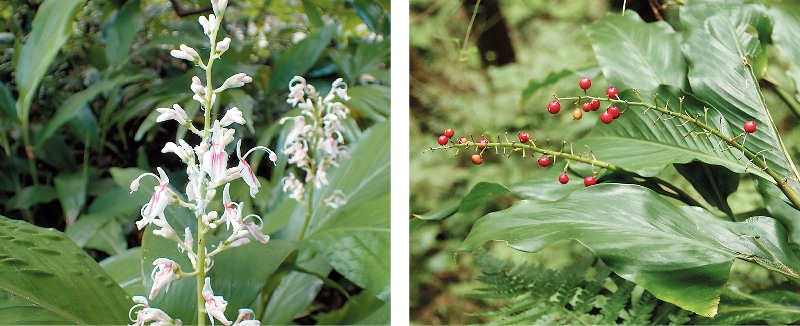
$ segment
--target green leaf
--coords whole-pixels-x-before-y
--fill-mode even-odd
[[[40,149],[45,142],[65,123],[70,120],[81,107],[91,102],[100,94],[113,89],[123,84],[132,82],[146,78],[146,75],[138,74],[136,75],[121,75],[107,81],[97,83],[80,92],[76,93],[68,98],[59,108],[55,115],[47,123],[43,130],[38,133],[35,148]]]
[[[322,325],[382,325],[389,324],[390,320],[390,304],[381,300],[374,296],[366,292],[362,292],[347,301],[343,307],[337,310],[322,315],[317,318],[317,324]]]
[[[104,38],[106,41],[106,57],[112,68],[116,69],[125,62],[126,57],[130,52],[134,39],[141,27],[140,0],[132,0],[126,2],[115,16],[113,21],[103,31]]]
[[[62,173],[55,177],[54,181],[57,194],[66,220],[68,225],[74,223],[86,202],[87,176],[82,172],[67,174]]]
[[[726,288],[722,295],[718,315],[711,319],[704,318],[693,320],[698,324],[730,325],[759,324],[766,321],[766,324],[792,324],[800,319],[800,295],[786,290],[769,291],[759,294],[749,294],[730,288]]]
[[[663,84],[684,88],[686,67],[680,48],[681,35],[672,30],[669,24],[663,21],[652,23],[645,23],[636,12],[628,10],[624,15],[609,14],[599,21],[585,27],[585,31],[592,44],[596,56],[605,76],[611,84],[620,89],[625,88],[636,88],[642,90],[652,90]]]
[[[766,208],[771,217],[779,221],[789,233],[789,241],[795,244],[800,244],[800,212],[782,199],[783,194],[775,187],[770,187],[769,181],[762,179],[758,179],[758,190],[762,194]]]
[[[306,16],[313,27],[318,28],[323,27],[324,23],[322,19],[322,13],[313,0],[302,0],[302,2]]]
[[[300,76],[304,75],[312,68],[332,39],[337,26],[333,23],[317,30],[282,54],[275,64],[272,73],[268,89],[268,93],[274,93],[288,89],[288,82],[295,76]]]
[[[732,6],[718,5],[700,5],[681,8],[681,20],[689,32],[683,47],[689,66],[688,78],[695,96],[713,105],[724,118],[726,133],[734,135],[740,134],[746,121],[755,121],[758,127],[757,131],[747,136],[746,147],[754,153],[767,149],[771,151],[761,152],[772,169],[780,176],[788,179],[789,186],[796,192],[800,192],[800,177],[780,138],[760,91],[759,85],[750,63],[746,63],[747,57],[755,54],[768,40],[772,25],[765,8],[761,5]],[[753,36],[749,30],[754,27],[758,34]]]
[[[144,291],[142,275],[140,267],[142,262],[141,259],[141,247],[136,247],[127,250],[121,253],[107,258],[100,262],[100,265],[112,278],[116,282],[126,291],[129,296],[140,295],[145,296],[149,294]]]
[[[44,75],[62,46],[66,41],[72,30],[72,20],[84,1],[80,0],[46,0],[40,6],[33,21],[31,31],[26,41],[19,51],[19,58],[15,61],[16,81],[18,89],[18,100],[16,104],[17,117],[26,124],[29,119],[29,112],[33,98]]]
[[[291,271],[280,279],[279,283],[271,293],[261,321],[265,325],[280,325],[291,324],[294,318],[302,314],[307,313],[309,306],[314,300],[322,285],[323,281],[313,275],[301,273],[297,271]],[[322,256],[313,254],[312,250],[304,250],[299,253],[298,265],[303,268],[321,274],[326,275],[331,272],[331,268]]]
[[[8,87],[0,80],[0,117],[7,121],[18,123],[19,121],[15,107],[16,106],[16,102],[11,92]]]
[[[682,164],[694,161],[701,161],[708,164],[722,166],[736,173],[748,172],[769,179],[768,175],[761,170],[752,168],[746,169],[747,159],[738,160],[742,154],[737,150],[731,149],[722,141],[714,137],[708,138],[701,134],[696,136],[695,132],[701,131],[677,119],[662,121],[657,119],[664,117],[652,109],[643,115],[644,110],[639,107],[623,108],[624,113],[610,125],[599,125],[588,135],[575,144],[575,148],[589,146],[597,160],[610,163],[622,169],[647,177],[654,176],[671,164]],[[702,112],[706,117],[704,121],[714,126],[721,116],[714,108],[673,87],[661,86],[652,94],[640,92],[642,99],[652,99],[654,94],[658,94],[657,100],[647,101],[672,110],[681,109],[692,117]],[[620,93],[620,98],[632,101],[640,100],[630,90]]]
[[[674,164],[676,170],[688,180],[699,194],[710,204],[718,208],[730,216],[734,215],[727,201],[728,196],[729,196],[738,189],[740,175],[720,166],[710,165],[695,161],[685,164]]]
[[[714,316],[734,258],[746,259],[796,278],[800,261],[792,253],[785,241],[786,232],[776,221],[765,217],[755,217],[739,223],[720,220],[709,212],[696,207],[676,206],[649,189],[634,185],[616,184],[601,184],[577,191],[557,201],[551,202],[527,200],[518,203],[506,210],[489,214],[477,222],[461,246],[462,250],[473,251],[488,241],[501,240],[516,249],[530,252],[537,251],[557,241],[575,239],[590,249],[620,276],[642,286],[660,299],[705,316]]]
[[[390,35],[390,17],[388,11],[382,4],[377,1],[367,0],[354,0],[352,3],[358,15],[371,31],[380,35]]]
[[[120,325],[129,322],[127,312],[134,303],[127,298],[126,294],[96,262],[67,238],[64,234],[54,230],[36,227],[24,222],[13,220],[0,216],[0,275],[0,308],[3,312],[0,316],[0,324],[91,324]]]
[[[307,236],[317,252],[321,253],[338,272],[354,283],[364,288],[383,300],[388,301],[390,296],[390,199],[390,147],[387,142],[390,138],[390,120],[369,127],[359,142],[351,146],[351,159],[342,161],[339,168],[331,170],[328,174],[330,184],[314,192],[315,202],[319,202],[333,195],[334,189],[343,191],[348,201],[346,205],[333,209],[324,205],[316,205],[309,221]]]
[[[800,67],[800,41],[797,37],[800,33],[800,24],[792,16],[780,9],[776,8],[773,8],[768,11],[774,22],[774,26],[771,38],[777,50],[787,58],[791,60],[796,67]]]
[[[527,87],[523,90],[520,102],[520,106],[524,106],[528,102],[535,92],[542,88],[552,85],[556,83],[560,80],[575,73],[571,70],[565,69],[560,71],[550,73],[545,79],[541,81],[537,80],[532,80],[529,82]]]
[[[74,223],[67,226],[65,232],[78,246],[83,247],[101,250],[111,255],[119,254],[127,249],[127,243],[123,234],[121,225],[116,220],[113,216],[102,214],[84,214]]]
[[[27,208],[37,204],[49,202],[57,198],[57,192],[53,187],[44,185],[35,185],[33,186],[29,186],[24,188],[12,197],[6,201],[5,206],[7,210],[11,210]]]
[[[390,87],[379,85],[364,86],[360,85],[348,87],[348,95],[352,98],[347,102],[347,106],[352,110],[356,110],[367,115],[372,121],[384,121],[390,115],[391,91]]]

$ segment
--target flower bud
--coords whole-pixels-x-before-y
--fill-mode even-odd
[[[217,51],[221,54],[227,51],[229,48],[231,41],[232,40],[228,37],[225,37],[222,41],[218,42],[216,46]]]
[[[216,18],[214,14],[210,14],[207,19],[205,16],[201,16],[198,18],[199,22],[203,28],[205,34],[210,36],[214,31],[217,25]]]
[[[223,14],[227,6],[228,2],[228,0],[211,0],[214,13],[218,15],[219,16]]]
[[[238,73],[228,78],[223,84],[217,91],[218,92],[229,88],[233,88],[242,87],[244,84],[252,82],[252,78],[248,76],[244,73]]]
[[[220,121],[221,127],[226,127],[233,123],[237,123],[244,126],[245,122],[242,112],[236,107],[234,107],[228,110]]]
[[[168,120],[176,120],[180,125],[185,125],[189,118],[185,111],[178,104],[174,104],[173,109],[163,108],[157,108],[157,111],[161,113],[157,118],[157,122],[162,122]]]
[[[136,191],[138,190],[140,183],[138,178],[134,180],[133,180],[130,186],[131,192],[130,192],[131,194]]]
[[[190,87],[195,94],[205,94],[205,88],[202,84],[200,78],[197,76],[193,76],[192,79],[192,83]]]

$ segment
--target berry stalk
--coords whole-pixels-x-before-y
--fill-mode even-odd
[[[638,106],[658,111],[662,113],[691,123],[704,130],[702,133],[706,133],[715,136],[723,141],[730,141],[729,137],[711,126],[697,119],[682,113],[673,111],[650,104],[643,101],[635,89],[634,92],[641,101],[635,102],[625,100],[586,96],[570,97],[560,98],[556,97],[556,101],[569,101],[573,100],[577,101],[589,99],[608,102],[612,104],[619,105],[623,104],[627,107]],[[745,156],[756,166],[761,169],[771,177],[775,183],[793,204],[796,208],[800,208],[800,196],[790,187],[788,182],[768,166],[764,160],[760,159],[757,155],[746,148],[738,142],[729,142],[731,146],[742,151]]]

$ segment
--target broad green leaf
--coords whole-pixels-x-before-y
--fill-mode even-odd
[[[102,214],[84,214],[74,223],[67,226],[65,232],[77,245],[81,247],[97,249],[104,251],[110,255],[115,255],[127,250],[127,243],[123,234],[121,225],[113,216]]]
[[[422,215],[415,216],[424,220],[440,220],[456,213],[467,213],[479,207],[483,204],[492,200],[497,196],[512,196],[521,199],[533,199],[547,201],[554,201],[560,199],[574,191],[584,188],[581,177],[569,171],[567,173],[571,180],[566,184],[561,184],[558,182],[554,182],[563,171],[555,167],[530,179],[512,184],[508,186],[490,182],[482,182],[475,185],[461,200],[458,204],[452,207],[446,207],[441,210]]]
[[[353,5],[358,15],[371,31],[380,35],[390,35],[390,18],[387,9],[380,3],[376,1],[366,0],[354,0]]]
[[[565,77],[573,75],[575,73],[571,70],[565,69],[560,71],[551,73],[543,80],[532,80],[529,82],[527,87],[523,90],[520,102],[521,107],[525,105],[535,92],[544,87],[546,87],[554,84]]]
[[[57,194],[66,220],[68,225],[74,223],[86,202],[87,175],[82,172],[76,172],[69,174],[62,173],[55,177],[54,181]]]
[[[116,282],[126,291],[129,296],[140,295],[145,296],[149,294],[144,291],[141,269],[141,247],[136,247],[127,250],[119,254],[107,258],[100,262],[100,265],[112,278]]]
[[[378,85],[365,86],[357,85],[348,88],[348,95],[352,98],[347,102],[347,106],[352,110],[356,110],[363,114],[367,115],[371,119],[375,121],[383,121],[390,115],[390,106],[391,92],[390,87]]]
[[[302,0],[302,2],[306,16],[313,27],[318,28],[323,27],[324,23],[322,19],[322,13],[313,0]]]
[[[489,214],[477,222],[461,246],[461,250],[474,251],[490,240],[506,241],[512,248],[530,252],[537,251],[557,241],[575,239],[593,251],[620,276],[642,286],[660,299],[705,316],[714,316],[734,258],[746,259],[796,278],[800,262],[786,243],[786,232],[776,221],[765,217],[755,217],[739,223],[720,220],[709,212],[696,207],[676,206],[649,189],[634,185],[618,184],[601,184],[580,190],[554,202],[526,200],[518,203],[506,210]]]
[[[390,320],[390,304],[381,300],[374,296],[366,292],[362,292],[357,295],[350,298],[342,308],[322,315],[317,319],[317,323],[321,325],[380,325],[389,324]]]
[[[44,185],[36,185],[30,186],[24,188],[12,197],[7,200],[4,207],[8,210],[27,208],[37,204],[49,202],[57,198],[57,192],[53,187]]]
[[[736,173],[748,172],[764,178],[770,177],[759,169],[750,168],[746,170],[747,159],[739,159],[742,154],[738,150],[728,147],[725,142],[714,137],[710,138],[694,132],[703,131],[683,121],[676,119],[664,121],[659,118],[667,118],[654,110],[647,111],[640,107],[621,108],[624,113],[610,125],[600,124],[588,135],[576,143],[575,148],[589,146],[598,161],[610,163],[624,170],[633,172],[646,177],[654,176],[671,164],[682,164],[694,161],[701,161],[708,164],[722,166]],[[640,92],[641,97],[647,102],[675,111],[680,109],[690,116],[696,116],[701,113],[707,115],[701,120],[715,126],[721,117],[714,108],[673,87],[661,86],[652,94]],[[628,90],[620,93],[620,98],[632,101],[639,101],[638,97]],[[658,94],[657,100],[652,100],[654,94]]]
[[[95,84],[82,91],[78,92],[71,96],[61,105],[53,118],[49,120],[43,130],[39,132],[36,142],[36,148],[39,149],[64,123],[73,118],[73,115],[83,106],[89,103],[93,100],[100,94],[115,88],[123,84],[133,82],[148,77],[145,75],[121,75],[109,80]]]
[[[0,80],[0,118],[7,121],[18,123],[19,121],[15,107],[16,106],[16,102],[11,92],[8,87]]]
[[[373,75],[373,77],[379,77],[381,71],[386,69],[380,65],[389,61],[390,53],[390,39],[374,40],[355,40],[351,42],[356,44],[354,49],[350,47],[336,50],[329,53],[331,58],[343,75],[345,82],[349,85],[356,85],[363,74]]]
[[[129,53],[135,37],[141,26],[140,0],[132,0],[126,2],[115,16],[113,20],[103,31],[104,38],[106,41],[106,57],[111,67],[115,69],[125,62],[124,60]]]
[[[277,60],[273,69],[268,88],[268,93],[275,93],[279,91],[288,90],[288,82],[295,76],[300,76],[304,75],[312,68],[327,46],[332,38],[336,28],[336,24],[330,24],[313,32],[307,37],[282,54]]]
[[[16,82],[18,89],[18,100],[16,104],[17,117],[26,124],[29,119],[29,114],[31,103],[41,81],[50,65],[70,34],[74,16],[84,2],[83,0],[46,0],[39,7],[32,24],[31,32],[19,52],[18,60],[15,60]]]
[[[737,191],[740,179],[740,175],[720,166],[707,164],[695,161],[685,164],[675,164],[674,166],[679,173],[690,182],[696,191],[710,204],[718,208],[730,216],[734,215],[727,201],[728,196]]]
[[[762,194],[766,208],[771,217],[779,221],[788,232],[789,241],[795,244],[800,244],[800,212],[782,199],[783,195],[777,188],[768,186],[772,183],[763,179],[758,179],[758,190]]]
[[[321,288],[323,281],[314,275],[302,273],[297,271],[291,271],[280,279],[279,283],[271,293],[261,321],[265,325],[282,325],[291,324],[294,318],[300,315],[308,312],[309,305],[311,304]],[[326,275],[331,272],[331,267],[327,263],[320,255],[314,255],[312,250],[304,250],[300,252],[297,265],[307,270],[321,274]]]
[[[0,324],[91,324],[120,325],[129,322],[127,313],[133,303],[126,294],[96,262],[62,233],[51,229],[40,228],[21,221],[13,220],[0,216],[0,288]]]
[[[314,202],[319,203],[333,195],[334,190],[341,190],[347,198],[347,204],[337,208],[332,208],[326,205],[314,205],[306,235],[317,252],[321,253],[338,272],[354,283],[364,288],[383,300],[388,301],[390,296],[390,266],[389,262],[390,250],[390,147],[388,143],[390,136],[390,120],[373,125],[366,131],[360,142],[350,145],[352,159],[340,161],[340,167],[328,172],[329,184],[319,190],[314,191]]]
[[[686,66],[680,49],[681,35],[672,30],[671,26],[663,21],[651,23],[645,23],[636,12],[628,10],[624,15],[611,14],[607,15],[601,20],[585,27],[585,31],[592,44],[596,56],[605,76],[611,85],[619,89],[628,88],[636,88],[642,90],[652,90],[662,85],[670,85],[684,89]]]
[[[749,294],[730,288],[726,288],[722,295],[718,315],[711,319],[704,318],[693,320],[698,324],[730,325],[759,324],[765,321],[769,324],[792,324],[800,319],[800,295],[786,290],[769,291],[758,294]]]
[[[715,107],[724,118],[725,132],[734,135],[740,134],[746,121],[755,121],[758,127],[757,131],[747,136],[746,147],[753,152],[768,150],[761,153],[774,171],[783,178],[787,178],[791,188],[796,192],[800,192],[800,182],[796,181],[800,177],[780,138],[759,88],[759,84],[748,57],[756,54],[769,37],[772,25],[766,11],[762,5],[733,6],[715,5],[681,7],[681,19],[688,32],[683,46],[683,50],[689,64],[688,78],[694,95]],[[751,27],[755,29],[757,34],[750,34]]]

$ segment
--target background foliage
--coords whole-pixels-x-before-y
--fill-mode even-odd
[[[581,140],[578,146],[589,144],[596,153],[605,153],[608,160],[626,161],[614,164],[631,168],[644,175],[657,177],[687,191],[692,198],[710,203],[714,214],[735,216],[738,221],[750,216],[765,215],[775,197],[760,194],[757,180],[749,176],[713,171],[718,179],[709,181],[726,186],[725,198],[690,185],[712,172],[690,174],[707,165],[686,166],[666,164],[657,169],[641,158],[655,155],[659,161],[671,162],[676,158],[656,155],[673,153],[655,149],[653,141],[633,150],[630,133],[615,135],[621,128],[596,128],[597,118],[572,121],[570,106],[561,109],[567,114],[551,115],[544,110],[552,95],[569,96],[575,94],[579,77],[592,77],[593,89],[602,90],[621,81],[641,89],[652,89],[663,83],[684,87],[686,63],[678,56],[667,57],[658,65],[645,64],[655,55],[669,56],[676,45],[685,41],[664,22],[631,29],[624,27],[640,18],[636,13],[605,17],[606,12],[619,9],[604,1],[548,2],[524,5],[513,1],[499,1],[517,54],[515,63],[496,67],[483,67],[477,52],[462,53],[459,44],[467,28],[471,12],[455,1],[412,1],[412,70],[411,171],[411,212],[423,218],[443,217],[442,212],[457,211],[455,215],[441,221],[411,220],[411,261],[420,262],[411,266],[411,315],[414,322],[426,324],[458,324],[490,321],[489,315],[470,316],[465,313],[484,312],[496,306],[504,306],[508,301],[473,296],[479,273],[471,254],[459,253],[454,261],[453,256],[479,217],[491,212],[506,209],[519,198],[536,200],[537,206],[583,187],[577,174],[572,176],[570,184],[563,186],[554,182],[561,168],[540,169],[534,161],[514,155],[509,159],[487,153],[481,166],[475,167],[466,155],[453,156],[441,151],[421,153],[421,149],[435,146],[434,140],[446,127],[455,128],[457,136],[503,135],[506,131],[513,138],[519,130],[531,133],[534,138],[553,142]],[[760,72],[760,60],[768,60],[766,75],[777,84],[786,85],[784,89],[763,81],[762,91],[771,115],[794,161],[799,157],[797,118],[779,93],[796,94],[795,81],[790,78],[796,70],[790,56],[782,56],[769,45],[767,59],[754,54],[750,61]],[[483,245],[492,256],[518,263],[540,264],[556,270],[592,259],[593,254],[577,243],[561,241],[533,254],[514,252],[501,242]],[[742,289],[742,294],[723,293],[723,302],[755,302],[751,295],[785,281],[782,277],[735,260],[727,289]],[[471,249],[484,244],[483,232],[491,232],[510,222],[494,220],[490,214],[474,227],[481,230],[464,244]],[[630,128],[652,124],[652,120],[635,113],[615,124]],[[679,5],[663,14],[668,23],[677,26]],[[772,31],[774,47],[782,48],[792,42],[774,38],[787,30]],[[619,30],[638,30],[642,36],[628,39],[619,36]],[[514,247],[529,250],[535,241],[522,239]],[[584,205],[596,208],[604,203],[600,198]],[[719,323],[735,323],[720,311]],[[743,166],[735,161],[734,171],[742,172]],[[514,211],[510,210],[496,217],[510,217]],[[592,197],[586,190],[575,198]],[[731,300],[739,295],[749,298],[743,301]],[[796,8],[789,6],[783,12],[797,12]],[[642,37],[662,32],[663,37]],[[731,83],[721,78],[711,83]],[[604,188],[603,195],[611,194],[611,188]],[[653,15],[647,7],[640,13]],[[741,125],[735,116],[731,125]],[[661,94],[670,94],[669,90],[659,89]],[[604,37],[610,45],[602,48]],[[782,7],[767,2],[769,8]],[[727,84],[712,89],[727,89]],[[772,214],[777,220],[783,214]],[[564,203],[577,204],[574,199]]]
[[[184,43],[201,51],[207,48],[197,17],[211,12],[210,2],[197,0],[68,0],[13,0],[0,3],[0,169],[0,212],[12,226],[16,219],[64,233],[34,228],[30,231],[64,235],[79,247],[52,245],[51,252],[73,255],[89,266],[97,286],[110,286],[120,307],[131,307],[131,295],[142,295],[150,287],[153,258],[164,254],[152,232],[135,230],[140,208],[149,198],[147,191],[128,194],[130,181],[144,171],[165,167],[174,188],[182,190],[187,180],[178,158],[160,152],[166,142],[175,141],[176,123],[156,124],[157,108],[181,104],[191,116],[199,111],[198,103],[191,100],[190,79],[199,69],[169,55],[169,51]],[[325,94],[334,78],[343,77],[349,87],[351,118],[347,120],[345,133],[353,158],[328,173],[331,181],[351,197],[348,206],[315,210],[309,241],[295,241],[303,210],[281,191],[280,177],[287,171],[286,159],[281,157],[277,166],[262,163],[263,153],[253,153],[250,163],[261,181],[262,191],[252,200],[244,182],[232,184],[232,197],[244,199],[244,214],[259,213],[273,241],[265,246],[248,245],[240,258],[222,254],[223,267],[261,266],[234,283],[231,271],[220,270],[213,287],[236,307],[253,307],[263,322],[276,323],[388,323],[389,281],[389,222],[388,191],[388,187],[389,75],[390,13],[388,0],[300,1],[230,1],[221,30],[233,39],[231,48],[215,67],[215,84],[240,71],[254,78],[251,85],[224,93],[211,114],[236,105],[245,115],[245,146],[261,145],[279,149],[288,130],[277,124],[278,119],[298,113],[285,103],[288,80],[300,74]],[[0,282],[3,309],[20,308],[2,316],[1,321],[120,324],[127,322],[124,311],[107,319],[27,319],[12,278]],[[180,305],[183,293],[194,299],[193,289],[177,283],[157,304],[172,308]],[[32,245],[24,237],[25,227],[0,237],[4,248]],[[24,279],[49,277],[53,272],[41,266],[19,274]],[[73,308],[80,317],[103,303],[100,299]],[[12,252],[4,253],[4,263],[26,264]],[[177,207],[167,211],[167,219],[180,220],[185,217]],[[193,313],[166,310],[190,324]],[[183,130],[177,134],[191,144],[195,140]],[[357,305],[372,307],[369,313],[354,312]],[[47,301],[61,298],[36,299],[39,310]],[[316,191],[315,202],[323,200],[324,191]]]

